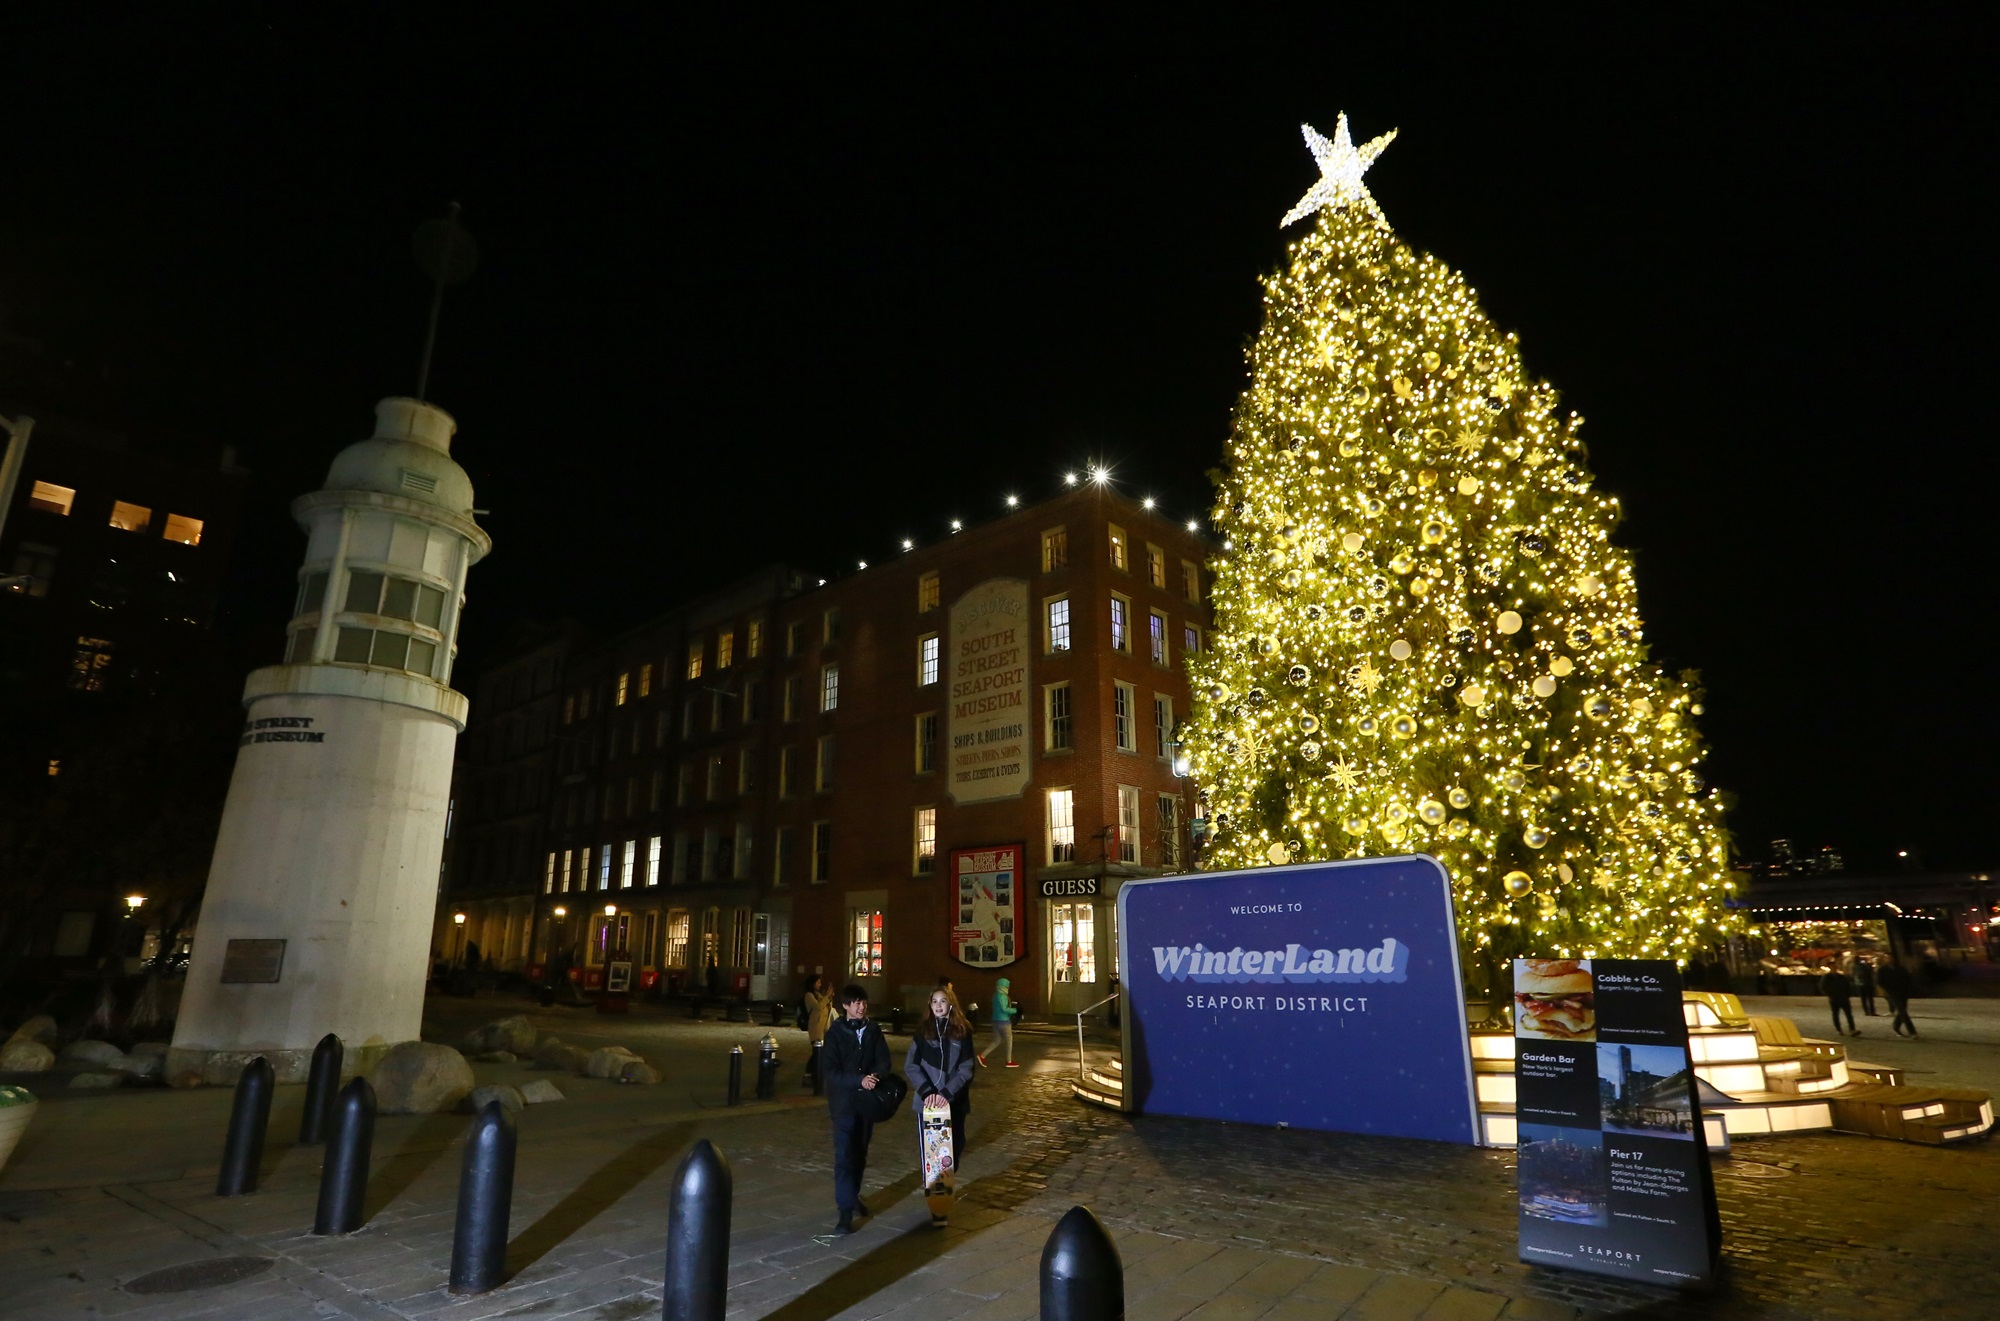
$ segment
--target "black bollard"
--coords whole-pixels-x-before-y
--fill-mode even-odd
[[[1043,1321],[1121,1321],[1125,1315],[1122,1264],[1117,1248],[1099,1220],[1086,1207],[1076,1206],[1061,1219],[1046,1242],[1040,1265],[1040,1316]]]
[[[823,1095],[824,1082],[823,1077],[824,1062],[823,1049],[823,1043],[815,1042],[812,1047],[814,1068],[812,1073],[813,1095],[818,1096]]]
[[[464,1149],[449,1284],[452,1294],[483,1294],[505,1281],[509,1218],[516,1149],[516,1131],[513,1117],[498,1100],[489,1102],[476,1118]]]
[[[772,1100],[775,1095],[775,1081],[778,1063],[777,1056],[777,1042],[768,1035],[760,1045],[756,1098],[760,1100]]]
[[[893,1034],[900,1035],[904,1033],[904,1009],[900,1006],[892,1007],[891,1016],[892,1025],[891,1030]]]
[[[361,1227],[369,1171],[376,1106],[375,1092],[367,1078],[356,1077],[338,1094],[328,1134],[313,1234],[332,1235],[351,1233]]]
[[[701,1009],[701,999],[699,993],[691,993],[689,1002],[690,1008],[689,1018],[698,1022],[702,1018]]]
[[[722,1321],[726,1310],[729,1243],[733,1178],[729,1164],[707,1139],[699,1140],[677,1168],[670,1202],[663,1310],[665,1321]]]
[[[318,1145],[326,1140],[332,1128],[344,1054],[342,1044],[336,1034],[328,1033],[317,1045],[312,1056],[304,1111],[300,1120],[299,1144],[305,1146]]]
[[[257,1187],[273,1092],[274,1076],[272,1067],[266,1058],[259,1056],[244,1066],[235,1091],[223,1158],[216,1191],[218,1196],[231,1196],[253,1192]]]
[[[777,1001],[773,1001],[770,1008],[771,1018],[771,1026],[775,1027],[781,1025],[781,1017],[783,1009],[782,1003]]]
[[[742,1075],[743,1053],[741,1045],[732,1046],[729,1056],[727,1091],[727,1105],[734,1106],[740,1104]]]

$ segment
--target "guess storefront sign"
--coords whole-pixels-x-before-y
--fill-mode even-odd
[[[1100,877],[1091,876],[1072,878],[1043,880],[1039,882],[1039,895],[1045,898],[1093,897],[1099,895]]]

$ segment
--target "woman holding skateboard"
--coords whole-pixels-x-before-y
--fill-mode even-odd
[[[948,993],[940,988],[932,993],[929,1014],[913,1034],[905,1069],[921,1105],[919,1113],[925,1191],[935,1225],[943,1226],[951,1205],[957,1164],[965,1142],[964,1125],[970,1106],[970,1091],[976,1059],[971,1026]]]

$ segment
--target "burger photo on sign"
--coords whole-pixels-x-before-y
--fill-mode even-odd
[[[1515,961],[1514,982],[1517,1037],[1577,1041],[1595,1041],[1597,1028],[1589,960],[1519,959]]]

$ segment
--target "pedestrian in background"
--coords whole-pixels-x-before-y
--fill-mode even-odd
[[[1892,1014],[1892,1028],[1898,1036],[1907,1035],[1914,1038],[1918,1035],[1908,1012],[1908,1003],[1914,991],[1914,981],[1910,973],[1892,956],[1885,964],[1879,975],[1879,983]]]
[[[1876,1016],[1877,973],[1873,957],[1863,954],[1857,960],[1855,975],[1856,987],[1866,1016]]]
[[[819,1061],[828,1028],[833,1018],[833,998],[824,976],[815,974],[810,981],[803,995],[804,1027],[809,1039],[807,1066],[802,1082],[808,1086],[818,1075]]]
[[[867,994],[859,985],[850,983],[836,997],[843,1016],[830,1024],[824,1039],[822,1069],[833,1129],[835,1194],[839,1218],[834,1233],[853,1234],[853,1216],[871,1214],[859,1195],[875,1120],[858,1106],[861,1092],[874,1090],[880,1081],[890,1075],[890,1055],[881,1031],[867,1018]]]
[[[1846,1031],[1848,1035],[1860,1035],[1855,1025],[1851,1005],[1851,980],[1836,964],[1824,967],[1819,988],[1827,996],[1836,1033],[1841,1033],[1840,1021],[1844,1012],[1848,1023]]]
[[[972,1027],[945,989],[934,990],[925,1022],[915,1030],[906,1058],[906,1072],[917,1095],[927,1107],[935,1103],[931,1098],[941,1098],[949,1107],[952,1142],[953,1169],[957,1169],[965,1143],[965,1123],[970,1107],[970,1090],[976,1060]],[[933,1214],[933,1225],[943,1225],[944,1217]]]
[[[1012,1068],[1018,1067],[1013,1058],[1013,1026],[1015,1011],[1009,992],[1011,984],[1010,979],[1004,977],[997,980],[991,1018],[994,1039],[987,1051],[977,1056],[978,1062],[983,1066],[986,1062],[986,1055],[999,1051],[1004,1047],[1005,1067]]]

